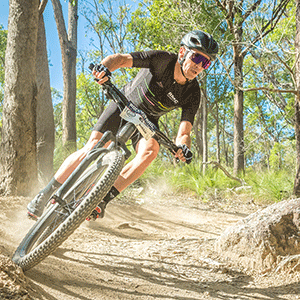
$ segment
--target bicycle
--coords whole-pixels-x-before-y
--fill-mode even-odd
[[[159,143],[169,149],[173,155],[178,151],[178,147],[171,141],[149,120],[145,114],[126,98],[124,94],[109,80],[102,86],[108,98],[116,102],[121,112],[120,116],[127,122],[119,128],[118,132],[115,137],[110,131],[105,132],[95,147],[90,151],[79,165],[60,188],[49,198],[44,214],[35,223],[23,239],[11,259],[25,271],[33,267],[47,257],[67,239],[86,219],[111,188],[121,171],[125,162],[131,155],[126,143],[133,135],[137,130],[147,139],[155,136]],[[101,66],[92,64],[88,67],[92,70],[98,70]],[[103,146],[109,142],[111,142],[107,148]],[[107,73],[110,77],[110,73],[107,69]]]

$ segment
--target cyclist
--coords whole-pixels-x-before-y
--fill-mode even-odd
[[[179,149],[175,156],[182,161],[190,164],[192,157],[190,135],[195,115],[200,103],[200,89],[196,78],[202,71],[210,66],[211,61],[215,60],[218,50],[218,44],[209,33],[198,30],[193,30],[182,37],[180,50],[178,54],[157,50],[111,55],[102,60],[100,72],[92,71],[100,86],[108,80],[107,70],[111,72],[122,67],[130,68],[132,67],[141,68],[136,77],[129,83],[123,87],[123,91],[127,98],[146,113],[149,119],[158,126],[159,117],[176,108],[182,108],[181,119],[176,139]],[[27,207],[29,215],[34,218],[40,217],[49,198],[54,192],[68,177],[75,169],[87,154],[97,143],[106,130],[116,133],[121,122],[120,112],[115,102],[112,100],[97,122],[86,145],[80,150],[70,155],[63,163],[47,186],[37,194]],[[138,179],[158,154],[159,144],[153,137],[146,141],[141,135],[137,134],[132,139],[136,152],[135,158],[124,167],[114,185],[109,192],[94,210],[90,219],[103,218],[106,205],[129,185]]]

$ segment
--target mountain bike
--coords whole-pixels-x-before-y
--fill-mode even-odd
[[[138,130],[146,140],[153,137],[174,154],[178,151],[178,147],[163,134],[147,117],[145,113],[138,108],[130,101],[124,95],[109,79],[103,86],[107,98],[116,102],[121,112],[120,116],[125,122],[119,129],[115,136],[109,131],[105,132],[95,147],[90,151],[79,165],[60,188],[50,197],[44,213],[36,222],[25,236],[13,255],[12,260],[25,271],[33,267],[40,262],[58,248],[90,215],[94,209],[110,190],[116,180],[122,169],[126,160],[132,155],[126,143]],[[101,66],[91,64],[89,68],[92,70],[98,70]],[[108,148],[103,146],[110,142]],[[111,75],[107,69],[107,74]]]

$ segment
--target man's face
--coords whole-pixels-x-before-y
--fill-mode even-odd
[[[182,66],[182,69],[187,79],[191,80],[197,77],[204,69],[202,66],[202,63],[197,64],[190,59],[191,56],[188,54]],[[193,51],[202,55],[208,59],[210,58],[207,55],[200,51],[196,49],[192,49]],[[180,55],[184,56],[185,51],[189,51],[189,50],[182,47],[180,50]]]

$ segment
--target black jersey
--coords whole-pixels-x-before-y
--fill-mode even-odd
[[[141,69],[135,78],[123,88],[124,93],[132,102],[144,111],[147,115],[158,119],[162,115],[176,108],[182,108],[181,121],[188,121],[193,124],[194,118],[200,102],[200,90],[199,85],[196,79],[183,85],[178,84],[174,79],[174,71],[177,58],[176,54],[164,51],[154,50],[153,51],[135,52],[131,54],[133,58],[133,67],[141,68]]]

